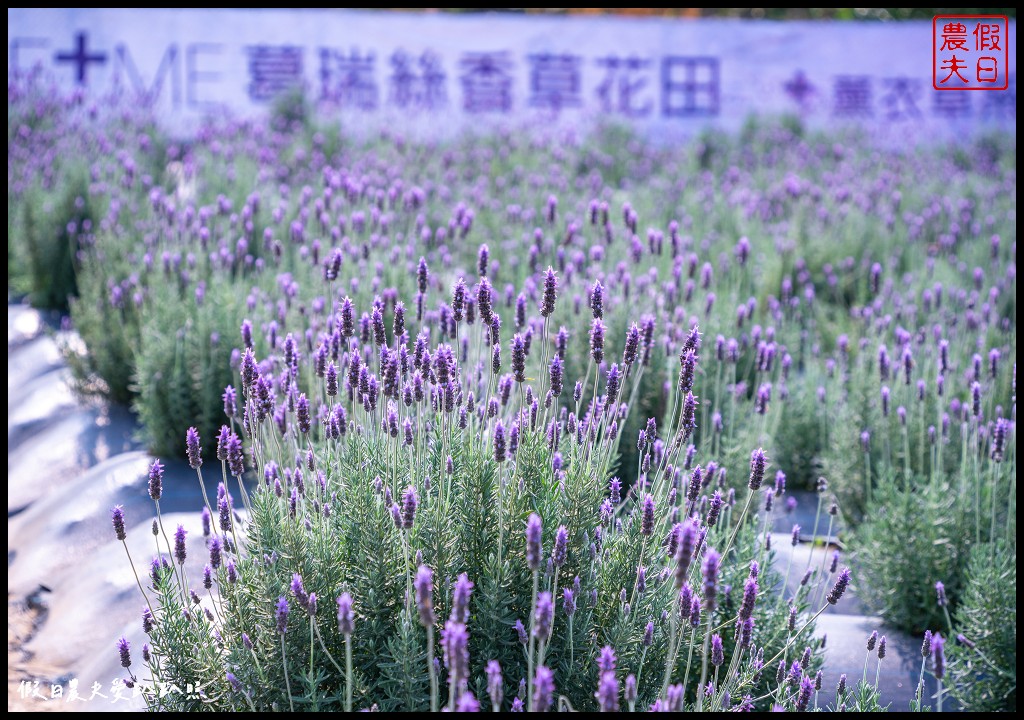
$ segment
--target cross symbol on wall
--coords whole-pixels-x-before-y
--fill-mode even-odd
[[[86,85],[87,64],[91,63],[105,64],[107,58],[106,53],[91,53],[86,52],[87,37],[85,32],[78,32],[76,36],[76,46],[73,51],[59,52],[55,55],[55,62],[70,62],[76,64],[76,80],[79,85]]]
[[[786,81],[783,85],[785,92],[796,101],[799,105],[804,106],[811,96],[816,93],[815,87],[809,83],[803,71],[799,69],[791,80]]]

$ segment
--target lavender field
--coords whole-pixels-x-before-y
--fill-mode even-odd
[[[810,131],[791,118],[751,120],[740,134],[705,133],[684,144],[666,144],[611,124],[586,133],[532,126],[427,143],[393,132],[356,140],[295,96],[279,101],[266,120],[213,119],[185,140],[132,103],[97,103],[26,77],[9,83],[8,302],[29,302],[49,320],[75,399],[137,430],[116,452],[137,451],[103,507],[61,489],[60,506],[93,507],[61,527],[103,527],[102,552],[123,580],[95,652],[117,667],[126,693],[149,710],[758,711],[1016,710],[1016,139],[996,131],[949,144],[892,146],[855,131]],[[17,456],[30,450],[9,409],[9,472],[27,480],[9,491],[9,579],[17,589],[48,582],[30,550],[64,474],[41,453],[23,473]],[[823,624],[850,603],[885,624],[862,638],[851,672],[835,672]],[[896,671],[885,632],[914,645],[904,694],[889,698],[879,677]],[[9,329],[9,391],[15,362]]]

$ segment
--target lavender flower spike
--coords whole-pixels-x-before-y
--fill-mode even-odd
[[[112,522],[116,537],[120,541],[124,541],[126,538],[126,533],[123,509],[123,505],[116,505],[112,511]]]
[[[711,612],[715,609],[716,605],[721,555],[713,549],[708,549],[706,553],[703,566],[704,584],[704,602],[707,612]]]
[[[179,524],[175,533],[175,539],[174,554],[175,558],[179,564],[184,564],[186,557],[186,537],[187,533],[183,526]]]
[[[551,592],[542,592],[537,595],[536,609],[532,634],[540,640],[546,642],[550,633],[554,611],[554,607]]]
[[[767,459],[762,448],[759,448],[752,452],[750,466],[751,468],[748,486],[750,490],[758,490],[763,482]]]
[[[542,563],[542,522],[540,517],[536,513],[532,513],[528,518],[526,530],[526,558],[529,569],[533,571],[538,571]]]
[[[348,592],[344,592],[337,598],[337,613],[339,632],[343,635],[349,636],[353,634],[354,630],[354,622],[353,601],[352,597]]]
[[[936,678],[942,680],[945,674],[946,664],[944,650],[944,640],[940,633],[936,633],[932,636],[931,643],[931,651],[933,658],[933,671]]]
[[[840,573],[833,587],[828,594],[826,599],[828,603],[833,605],[837,604],[839,600],[845,592],[849,584],[851,577],[850,569],[846,566]]]
[[[554,544],[552,552],[552,561],[555,567],[562,567],[566,561],[567,555],[568,532],[565,526],[560,526],[557,530]]]
[[[653,534],[655,518],[655,503],[652,495],[648,493],[644,499],[642,509],[641,534],[648,536]]]
[[[149,474],[149,493],[151,498],[155,501],[159,501],[162,495],[162,486],[164,467],[157,458],[150,467]]]
[[[547,712],[550,708],[552,704],[555,689],[553,672],[548,668],[544,666],[539,666],[536,670],[534,684],[533,712]]]
[[[433,574],[430,568],[425,565],[420,565],[414,582],[416,602],[421,624],[425,627],[431,627],[436,621],[433,606],[432,594]]]
[[[553,268],[549,266],[546,272],[544,282],[544,290],[540,310],[541,315],[546,318],[554,312],[557,293],[557,277]]]
[[[289,612],[289,605],[286,596],[280,596],[276,606],[275,614],[278,634],[279,633],[283,635],[287,632],[287,620]]]
[[[501,667],[497,660],[492,660],[487,663],[485,670],[487,678],[487,689],[492,703],[493,711],[500,711],[503,698],[503,681]]]
[[[724,663],[724,651],[722,639],[719,634],[713,634],[711,641],[711,662],[716,668]]]
[[[121,637],[117,644],[120,657],[120,662],[121,666],[127,669],[131,666],[130,649],[130,643],[125,637]]]
[[[452,619],[461,623],[468,623],[469,619],[469,604],[474,584],[465,572],[459,575],[453,590]]]
[[[601,712],[618,712],[620,707],[619,700],[619,684],[614,672],[603,672],[600,676],[597,692],[595,694]]]
[[[190,467],[197,470],[202,466],[201,446],[200,437],[195,427],[190,427],[186,433],[186,453]]]
[[[415,488],[411,484],[407,489],[403,497],[402,514],[402,525],[404,529],[411,529],[414,524],[418,503],[418,499]]]

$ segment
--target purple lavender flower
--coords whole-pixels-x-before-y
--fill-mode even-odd
[[[230,418],[237,416],[237,394],[233,386],[227,385],[222,395],[224,414]]]
[[[512,339],[511,364],[514,380],[520,383],[525,382],[525,363],[526,355],[525,342],[523,336],[516,332]]]
[[[537,597],[536,608],[532,632],[533,636],[543,641],[546,641],[551,631],[554,608],[552,597],[550,592],[540,592]]]
[[[680,356],[680,367],[678,385],[680,395],[684,395],[691,391],[693,387],[695,372],[697,361],[697,354],[691,349],[684,349],[684,351]]]
[[[411,529],[414,524],[418,503],[418,499],[415,487],[411,485],[406,489],[403,497],[402,514],[402,527],[407,530]]]
[[[494,455],[495,461],[500,464],[504,462],[507,456],[506,451],[506,443],[505,428],[500,418],[495,421],[493,437]]]
[[[682,712],[685,698],[685,687],[681,684],[675,684],[669,686],[666,691],[666,700],[661,710],[675,713]]]
[[[766,467],[767,459],[762,448],[758,448],[751,454],[750,471],[750,476],[748,486],[750,490],[755,490],[759,489],[763,481]]]
[[[474,583],[470,581],[466,572],[459,575],[453,590],[452,619],[461,623],[468,623],[469,619],[469,604],[471,595],[474,587]]]
[[[607,378],[605,401],[607,405],[614,406],[614,403],[617,401],[622,379],[621,373],[617,364],[613,363],[608,371]]]
[[[477,307],[479,311],[480,317],[485,326],[489,327],[492,323],[494,317],[493,310],[492,287],[487,277],[482,274],[477,291]]]
[[[307,435],[311,429],[310,405],[308,399],[304,393],[299,395],[296,405],[296,411],[299,430],[303,435]]]
[[[698,529],[695,523],[691,520],[686,520],[678,534],[678,548],[676,554],[676,566],[675,577],[676,587],[680,589],[684,587],[689,569],[696,549]]]
[[[496,712],[501,710],[504,693],[502,674],[502,667],[497,660],[487,661],[487,666],[484,670],[487,676],[487,693],[490,697],[490,703]]]
[[[112,510],[112,522],[116,538],[120,541],[124,541],[126,538],[126,532],[124,514],[122,505],[117,505]]]
[[[308,604],[309,596],[305,591],[302,579],[300,573],[294,573],[290,585],[291,592],[294,595],[299,606],[305,609]]]
[[[937,596],[937,603],[939,607],[945,607],[948,603],[944,585],[940,580],[935,583],[935,588]]]
[[[425,627],[431,627],[436,621],[433,605],[432,595],[433,573],[427,565],[420,565],[414,583],[416,602],[421,624]]]
[[[186,453],[190,467],[197,470],[202,466],[201,446],[199,434],[195,427],[190,427],[186,433]]]
[[[534,681],[533,712],[547,712],[552,705],[555,688],[554,679],[554,673],[548,668],[542,665],[536,668]]]
[[[702,569],[704,580],[704,602],[707,612],[713,612],[716,606],[720,565],[721,558],[718,552],[713,549],[708,549],[706,553]]]
[[[526,554],[527,564],[530,570],[537,571],[540,569],[542,562],[542,525],[541,518],[535,513],[531,513],[527,521],[526,534]]]
[[[879,638],[877,654],[879,660],[885,659],[886,651],[886,636],[883,635]]]
[[[754,625],[754,617],[748,617],[740,623],[739,634],[739,643],[740,647],[746,649],[750,647],[752,640]]]
[[[162,495],[162,487],[164,467],[157,458],[150,467],[149,472],[149,493],[151,498],[155,501],[159,501]]]
[[[599,653],[597,660],[598,667],[601,672],[615,672],[617,665],[617,659],[613,648],[609,645],[605,645]]]
[[[469,636],[465,624],[450,619],[442,630],[441,643],[444,653],[444,660],[449,672],[449,682],[453,693],[457,692],[463,682],[469,679],[469,652],[468,648]]]
[[[521,645],[525,647],[528,643],[528,634],[521,620],[517,619],[514,625],[514,628],[517,634],[517,638]]]
[[[588,306],[591,308],[594,320],[603,318],[604,300],[604,288],[600,280],[596,280],[589,294],[588,301]]]
[[[286,596],[280,596],[276,606],[275,614],[278,633],[284,635],[287,631],[287,625],[289,610],[289,605]]]
[[[648,493],[645,496],[642,508],[641,535],[649,536],[653,534],[654,526],[655,505],[654,500],[652,495]]]
[[[339,631],[342,635],[351,636],[354,632],[354,623],[353,600],[351,596],[348,592],[344,592],[337,599],[337,615]]]
[[[247,395],[251,395],[253,385],[258,377],[258,368],[252,348],[246,348],[241,360],[240,371],[243,388]]]
[[[635,675],[631,673],[626,677],[623,696],[628,705],[632,706],[637,701],[637,679]]]
[[[218,483],[218,500],[219,524],[222,532],[230,532],[232,528],[231,519],[231,511],[229,498],[223,483]]]
[[[174,554],[175,558],[179,564],[184,564],[186,557],[186,537],[187,533],[183,526],[179,524],[175,533],[175,539]]]
[[[142,609],[142,625],[143,629],[146,634],[151,634],[154,627],[154,618],[148,605]]]
[[[601,672],[599,679],[598,689],[595,695],[601,712],[618,712],[620,707],[619,702],[619,684],[614,672]]]
[[[336,397],[339,389],[337,368],[333,362],[328,364],[325,372],[326,390],[328,397]]]
[[[933,671],[936,678],[940,680],[944,679],[946,664],[944,649],[944,640],[940,633],[935,633],[931,639],[931,652],[933,660]]]
[[[719,634],[714,634],[711,639],[711,662],[716,668],[724,663],[724,651],[722,639]]]
[[[557,293],[557,277],[553,268],[549,266],[545,274],[544,283],[544,288],[540,310],[541,316],[546,318],[554,312]]]
[[[851,577],[850,569],[847,567],[842,570],[836,580],[835,584],[826,597],[828,603],[833,605],[837,604],[839,600],[845,592],[849,584]]]
[[[1010,422],[1004,418],[998,417],[992,432],[991,447],[990,457],[994,462],[999,463],[1003,462],[1005,452],[1006,440],[1010,431]]]
[[[801,681],[800,690],[797,698],[796,707],[797,712],[804,712],[807,710],[811,696],[814,690],[814,683],[809,676],[804,676]]]
[[[236,434],[230,433],[227,440],[227,456],[228,468],[231,473],[237,477],[241,477],[245,473],[244,460],[244,453],[242,441]]]
[[[930,630],[925,630],[923,641],[921,649],[921,653],[922,657],[927,658],[931,651],[932,634]]]
[[[604,348],[605,328],[604,324],[600,318],[595,318],[592,323],[590,337],[590,341],[591,357],[595,363],[600,364],[604,358]]]
[[[130,643],[126,638],[122,636],[117,643],[118,650],[120,657],[120,665],[126,669],[131,667],[130,648]]]
[[[343,338],[350,338],[354,336],[355,332],[355,310],[351,298],[346,296],[342,301],[340,311],[341,318],[340,323],[341,334]]]
[[[550,387],[550,391],[553,397],[557,397],[562,393],[563,387],[563,380],[564,364],[562,359],[556,354],[552,359],[549,367]]]
[[[752,616],[758,592],[758,584],[754,578],[748,578],[744,585],[744,591],[738,616],[740,622],[744,621]]]
[[[218,569],[222,563],[222,542],[219,537],[215,536],[210,539],[209,544],[210,564],[213,569]]]
[[[554,565],[559,568],[563,566],[567,557],[567,552],[568,532],[563,524],[556,530],[556,534],[552,552],[552,560]]]
[[[801,656],[800,665],[803,671],[808,671],[812,657],[812,651],[810,647],[805,647],[805,650]]]
[[[417,285],[420,293],[427,293],[429,274],[427,264],[425,258],[421,256],[417,270]]]
[[[699,404],[695,397],[692,393],[688,392],[684,400],[680,423],[680,426],[683,431],[684,437],[684,441],[689,439],[696,428],[696,409]]]

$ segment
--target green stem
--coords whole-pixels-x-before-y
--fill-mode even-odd
[[[527,676],[528,708],[529,713],[533,711],[533,678],[535,639],[533,630],[537,599],[539,588],[539,570],[534,570],[532,595],[529,624],[530,628],[528,655],[528,674]]]
[[[712,613],[708,612],[707,615],[708,628],[705,632],[702,647],[702,660],[701,679],[697,689],[697,712],[703,712],[704,689],[707,677],[708,655],[708,649],[712,627],[712,621],[711,617]]]
[[[438,681],[434,667],[434,638],[433,625],[427,627],[427,655],[431,697],[430,698],[431,712],[436,713],[439,709],[439,702]]]
[[[294,713],[294,708],[292,696],[290,688],[290,682],[288,673],[286,653],[285,642],[285,636],[282,632],[281,637],[282,661],[283,662],[284,676],[289,703],[290,711]]]

